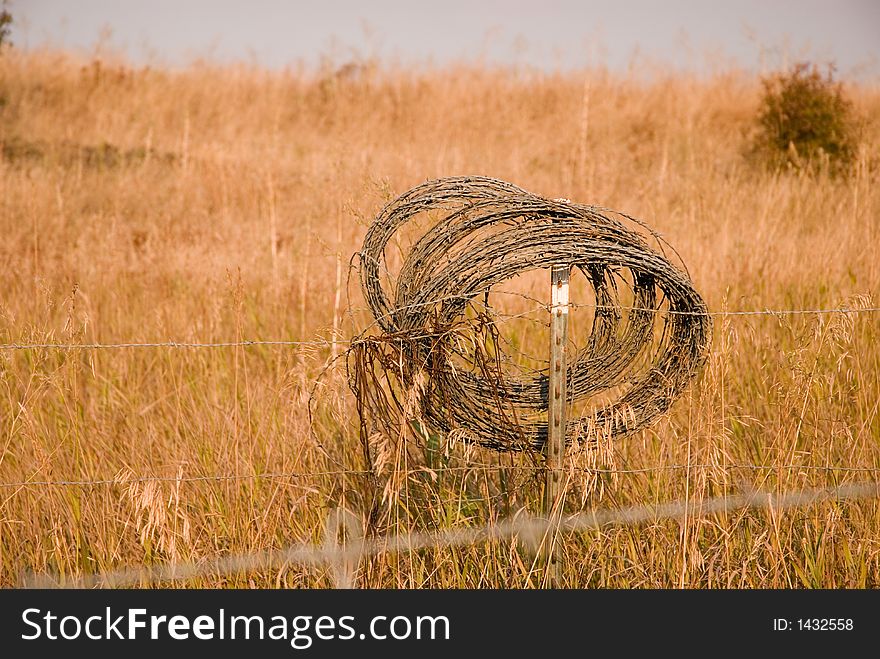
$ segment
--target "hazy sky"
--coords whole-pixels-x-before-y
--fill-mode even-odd
[[[590,63],[603,63],[614,69],[625,68],[634,57],[670,63],[677,67],[703,70],[732,59],[751,69],[764,65],[774,67],[797,58],[836,61],[842,75],[880,76],[880,0],[669,0],[665,2],[644,0],[547,0],[541,1],[457,0],[295,1],[265,0],[11,0],[14,44],[29,49],[45,45],[92,50],[103,32],[105,43],[139,63],[151,61],[182,65],[195,57],[252,61],[275,68],[299,61],[314,65],[324,54],[340,64],[359,56],[376,56],[408,63],[442,63],[455,59],[527,64],[544,69],[581,67]]]

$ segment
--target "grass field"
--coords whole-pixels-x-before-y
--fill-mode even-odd
[[[608,206],[642,218],[676,247],[711,310],[802,309],[880,305],[880,89],[847,85],[863,127],[854,175],[834,178],[755,170],[744,157],[758,106],[760,81],[736,70],[703,79],[657,72],[649,80],[604,72],[556,75],[456,67],[415,72],[356,65],[343,71],[274,73],[252,68],[195,65],[178,72],[10,50],[0,55],[0,343],[208,342],[268,339],[348,338],[369,323],[355,280],[348,287],[348,262],[382,204],[425,179],[475,173],[505,179],[539,194]],[[16,586],[27,572],[52,572],[67,578],[101,571],[272,549],[298,542],[323,542],[327,514],[338,505],[362,514],[372,497],[343,369],[323,370],[344,345],[209,348],[29,349],[0,351],[0,482],[111,480],[95,485],[8,485],[0,489],[0,586]],[[779,492],[876,478],[847,468],[880,469],[880,314],[716,317],[712,353],[702,374],[669,415],[638,435],[571,460],[639,473],[583,474],[571,483],[570,510],[703,498],[755,489]],[[774,513],[759,511],[603,530],[568,537],[563,546],[564,585],[575,587],[867,587],[880,585],[880,503],[865,501]],[[445,464],[425,472],[426,457],[391,446],[382,460],[382,531],[401,531],[479,525],[539,507],[541,489],[525,458],[456,449]],[[365,587],[538,587],[544,573],[519,541],[381,556],[360,564],[355,583]],[[177,582],[187,586],[326,587],[333,583],[327,570],[293,565],[283,568]],[[546,337],[521,335],[522,349],[540,356]],[[204,475],[234,475],[238,480],[179,480]],[[315,417],[310,427],[306,401],[315,387]],[[297,477],[249,478],[265,472],[296,472]],[[498,469],[461,467],[498,461]]]

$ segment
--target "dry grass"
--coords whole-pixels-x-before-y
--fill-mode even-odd
[[[367,324],[362,310],[345,317],[345,265],[382,202],[428,178],[460,174],[495,175],[543,195],[611,206],[644,218],[678,248],[709,308],[805,308],[880,301],[879,92],[865,87],[849,89],[865,127],[856,173],[841,180],[752,172],[742,158],[760,92],[758,81],[734,72],[706,80],[673,75],[649,83],[596,71],[584,76],[528,75],[460,68],[421,72],[363,70],[341,77],[197,66],[178,73],[10,51],[0,58],[0,263],[0,338],[3,342],[308,339]],[[115,478],[115,484],[80,487],[25,487],[0,489],[0,585],[15,585],[24,571],[56,571],[64,575],[273,548],[300,541],[323,542],[326,514],[337,505],[364,511],[378,492],[383,523],[397,530],[478,524],[539,504],[535,482],[513,468],[471,472],[444,468],[493,456],[452,446],[449,459],[406,451],[392,440],[376,438],[381,480],[323,472],[365,468],[349,394],[339,372],[320,378],[312,433],[306,410],[307,395],[333,350],[252,347],[225,349],[33,350],[0,353],[0,481]],[[630,468],[699,463],[692,468],[575,479],[569,505],[609,506],[703,497],[755,487],[778,491],[864,479],[865,474],[792,468],[785,465],[880,468],[880,318],[863,316],[733,317],[716,321],[713,354],[700,380],[667,418],[632,439],[572,458],[573,462]],[[571,538],[565,544],[565,584],[578,587],[859,587],[880,585],[880,504],[865,501],[776,514],[758,512],[603,531]],[[521,545],[500,544],[382,557],[360,566],[355,583],[374,587],[532,587],[541,577]],[[330,571],[294,566],[278,571],[194,580],[188,586],[330,586]],[[212,474],[251,475],[263,471],[305,473],[298,478],[178,482],[173,477]],[[541,339],[520,335],[520,348],[541,355]],[[769,470],[730,468],[743,462],[771,465]],[[144,474],[172,477],[166,482],[136,482]]]

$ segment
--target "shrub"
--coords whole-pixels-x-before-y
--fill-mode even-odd
[[[826,75],[822,74],[815,65],[801,62],[788,71],[763,79],[764,92],[758,122],[758,129],[752,152],[759,160],[774,169],[785,168],[824,168],[838,174],[848,169],[854,160],[856,149],[856,135],[852,114],[852,103],[844,96],[841,84],[833,80],[833,67],[829,66]]]

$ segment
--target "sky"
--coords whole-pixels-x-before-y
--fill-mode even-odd
[[[123,53],[136,64],[185,65],[195,59],[250,62],[273,68],[329,62],[339,64],[371,57],[404,65],[437,65],[461,61],[567,70],[603,65],[617,71],[648,62],[701,73],[733,65],[761,72],[803,59],[825,63],[833,61],[843,76],[880,77],[880,0],[604,0],[508,0],[374,0],[370,1],[336,0],[304,1],[256,0],[9,0],[8,6],[14,18],[12,42],[25,50],[47,46],[91,52],[98,48]]]

